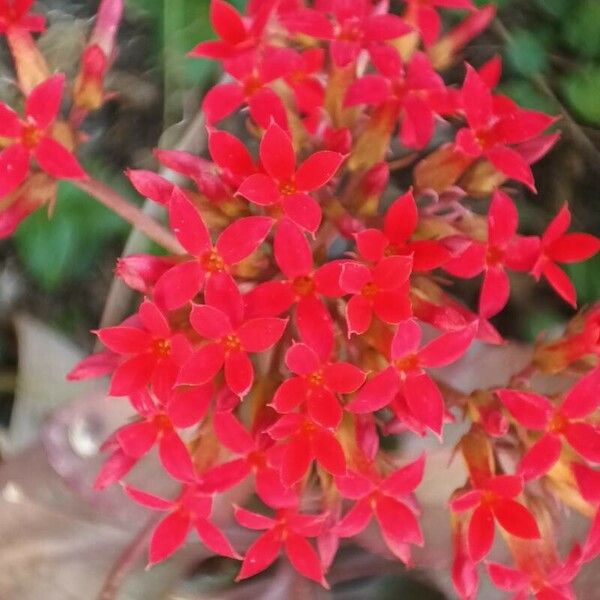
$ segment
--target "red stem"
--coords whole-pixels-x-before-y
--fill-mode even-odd
[[[84,191],[143,233],[149,238],[173,254],[184,254],[185,251],[172,233],[136,206],[125,199],[105,184],[92,178],[71,181],[75,186]]]

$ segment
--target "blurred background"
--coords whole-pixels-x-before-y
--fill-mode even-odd
[[[23,223],[14,237],[0,243],[0,424],[6,427],[17,413],[24,440],[6,437],[0,448],[6,454],[35,437],[47,414],[63,402],[62,366],[66,370],[79,356],[91,350],[93,342],[88,330],[97,327],[112,278],[115,260],[120,254],[128,234],[126,224],[67,183],[62,183],[51,224],[45,211],[38,211]],[[571,204],[574,230],[600,232],[600,0],[497,0],[498,21],[464,51],[464,59],[478,66],[497,53],[504,58],[504,73],[500,90],[525,106],[561,116],[562,139],[554,150],[534,168],[539,191],[535,197],[523,192],[518,200],[524,233],[540,233],[565,200]],[[155,168],[152,149],[178,137],[182,120],[195,113],[203,93],[219,76],[213,63],[184,56],[199,41],[212,36],[208,15],[209,0],[126,0],[125,21],[120,31],[120,53],[106,84],[116,94],[85,126],[90,138],[82,158],[87,169],[138,202],[123,174],[124,168]],[[39,0],[35,10],[48,16],[49,28],[39,42],[53,69],[74,73],[98,4],[96,0]],[[495,322],[504,336],[526,342],[532,341],[545,329],[561,326],[574,312],[543,284],[535,286],[527,277],[515,278],[510,306]],[[568,269],[576,285],[581,306],[600,299],[600,257]],[[11,97],[11,60],[3,41],[0,46],[0,99]],[[100,439],[108,424],[103,422],[79,439]],[[391,598],[389,581],[381,580],[379,598]],[[419,598],[443,598],[443,594],[418,588]],[[459,83],[463,75],[460,68],[448,74],[448,83]],[[84,489],[93,473],[85,473],[74,485]],[[410,583],[401,577],[404,597],[412,599]],[[7,600],[30,597],[3,594],[0,574],[0,597]],[[456,21],[459,16],[445,10],[448,25]],[[474,307],[475,297],[468,287],[463,291]],[[67,595],[51,597],[87,600],[87,596]],[[340,598],[366,597],[349,592]],[[240,9],[245,0],[231,0]],[[400,11],[402,2],[391,2]]]

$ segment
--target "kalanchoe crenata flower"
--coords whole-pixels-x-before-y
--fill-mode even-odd
[[[473,510],[470,520],[468,534],[468,547],[471,558],[475,561],[481,561],[489,553],[494,539],[494,527],[495,521],[511,534],[517,537],[527,539],[538,538],[540,534],[535,518],[525,506],[514,500],[523,490],[523,480],[520,476],[506,475],[498,475],[487,480],[478,488],[455,497],[450,503],[451,511],[458,512]]]
[[[256,205],[268,207],[280,206],[285,215],[300,227],[312,233],[316,232],[321,222],[322,215],[319,203],[309,194],[325,186],[335,175],[344,159],[341,154],[329,151],[319,151],[308,157],[300,166],[296,168],[296,155],[290,136],[274,122],[269,128],[262,139],[260,146],[260,159],[265,172],[249,176],[241,185],[237,193]]]
[[[35,14],[30,14],[29,11],[35,0],[0,0],[0,34],[5,34],[11,29],[20,29],[32,32],[41,32],[45,30],[46,20],[43,15]]]
[[[407,22],[413,25],[419,32],[425,44],[429,46],[436,42],[439,36],[441,29],[441,19],[436,9],[438,8],[455,9],[468,9],[473,10],[474,6],[471,0],[407,0],[407,4],[406,11],[404,16]]]
[[[84,178],[85,173],[73,153],[53,137],[52,128],[58,116],[65,82],[65,75],[58,74],[37,86],[28,96],[25,105],[25,117],[21,118],[6,104],[0,102],[0,136],[10,140],[6,148],[0,152],[0,197],[6,196],[24,182],[30,171],[31,158],[35,158],[42,170],[52,177],[64,179]]]
[[[496,392],[504,405],[517,422],[530,430],[543,432],[542,436],[531,446],[521,460],[519,468],[525,479],[534,479],[548,472],[558,460],[562,449],[561,437],[565,439],[570,446],[583,457],[594,464],[600,464],[600,429],[597,424],[585,422],[585,418],[596,410],[600,404],[600,395],[598,391],[600,384],[600,368],[596,368],[576,383],[566,395],[560,405],[556,407],[544,396],[531,392],[503,389]]]
[[[267,236],[273,223],[272,218],[256,216],[239,219],[224,230],[213,245],[208,229],[197,209],[181,190],[174,188],[169,205],[170,222],[175,234],[182,245],[193,258],[177,265],[165,272],[158,280],[154,288],[154,297],[158,303],[168,309],[175,309],[190,301],[203,288],[205,281],[215,274],[221,273],[228,277],[232,267],[254,252]]]
[[[223,367],[225,380],[231,391],[243,397],[251,388],[255,373],[247,353],[265,352],[281,338],[288,320],[272,317],[245,319],[242,297],[234,282],[227,274],[219,273],[210,277],[205,290],[205,304],[193,304],[190,316],[190,322],[194,330],[209,342],[193,353],[182,367],[177,380],[178,385],[201,385],[211,381]]]
[[[112,376],[110,394],[117,396],[129,395],[140,390],[150,383],[159,388],[174,384],[180,368],[191,352],[191,345],[183,333],[173,331],[166,317],[154,303],[146,300],[140,307],[137,314],[137,323],[124,323],[120,326],[103,328],[96,332],[101,342],[112,352],[122,355],[124,359],[119,365]]]
[[[576,290],[566,274],[556,263],[569,263],[580,262],[592,257],[600,250],[600,240],[596,237],[589,234],[579,233],[567,233],[571,220],[571,215],[567,204],[565,204],[547,228],[541,239],[540,255],[532,269],[532,274],[539,280],[543,275],[560,296],[575,308],[576,304]]]
[[[533,175],[527,161],[515,146],[534,139],[542,133],[554,122],[554,118],[540,112],[521,109],[511,100],[503,96],[494,96],[491,90],[474,68],[467,64],[467,72],[462,90],[462,106],[468,126],[459,130],[456,136],[455,147],[469,157],[477,158],[482,156],[488,159],[496,169],[511,179],[519,180],[535,192]]]
[[[211,496],[198,491],[195,483],[184,486],[178,498],[174,500],[170,500],[154,495],[131,486],[125,486],[124,490],[134,501],[150,509],[168,513],[154,529],[150,543],[149,560],[150,565],[163,561],[183,545],[190,531],[194,529],[204,545],[212,551],[220,555],[232,558],[241,558],[218,527],[209,520],[211,515],[213,500]]]
[[[241,526],[253,530],[267,530],[255,540],[246,553],[237,580],[242,580],[261,572],[270,566],[276,559],[283,547],[291,564],[300,574],[319,583],[328,588],[319,557],[315,549],[307,540],[320,534],[324,526],[325,522],[321,515],[312,515],[299,513],[296,509],[279,509],[273,519],[237,506],[234,513],[236,519]]]
[[[326,0],[319,3],[316,9],[306,8],[286,14],[283,23],[292,33],[302,33],[316,38],[330,41],[330,52],[336,66],[342,68],[356,61],[362,49],[369,50],[411,32],[411,27],[398,16],[387,14],[380,9],[384,7],[384,3],[380,2],[374,6],[371,0],[357,0],[351,3],[346,0]],[[327,18],[329,13],[332,19]]]
[[[391,343],[390,366],[370,379],[348,406],[348,410],[359,414],[379,410],[389,404],[397,393],[401,393],[414,417],[425,427],[440,435],[444,414],[444,402],[442,394],[430,376],[423,369],[427,367],[439,367],[447,365],[455,361],[465,353],[473,339],[475,332],[474,324],[460,330],[443,334],[421,348],[422,329],[415,320],[410,319],[399,323]]]
[[[572,218],[566,204],[542,235],[536,221],[523,222],[533,235],[518,235],[519,215],[507,179],[536,189],[531,167],[556,143],[559,133],[544,133],[556,119],[521,107],[495,91],[501,79],[501,60],[496,56],[476,69],[468,65],[462,90],[446,83],[466,45],[494,19],[494,5],[476,9],[470,0],[406,0],[399,9],[387,0],[249,0],[244,15],[225,0],[211,0],[210,17],[217,39],[199,43],[189,55],[216,59],[225,74],[206,94],[200,108],[206,129],[207,152],[191,152],[187,135],[178,147],[153,151],[162,172],[140,169],[125,171],[135,190],[168,212],[168,228],[120,198],[116,191],[86,175],[71,151],[85,138],[84,120],[105,101],[104,80],[113,58],[123,0],[103,0],[75,82],[51,73],[31,33],[43,30],[44,19],[28,13],[31,0],[0,0],[0,33],[5,34],[25,108],[23,117],[0,103],[0,236],[11,234],[22,219],[42,204],[52,208],[59,179],[67,179],[117,212],[171,253],[166,255],[133,254],[119,258],[115,276],[143,297],[135,313],[118,325],[102,326],[96,333],[104,348],[73,367],[69,380],[111,376],[109,395],[126,397],[134,414],[100,446],[107,457],[93,484],[99,490],[119,482],[134,502],[165,514],[150,538],[150,566],[171,557],[194,529],[209,553],[242,561],[238,581],[266,570],[283,552],[296,572],[325,587],[339,547],[352,538],[372,544],[364,531],[372,521],[390,552],[410,567],[412,546],[431,546],[422,519],[428,517],[415,492],[423,478],[428,450],[407,465],[403,456],[430,431],[441,441],[456,443],[451,454],[461,456],[468,476],[452,486],[450,521],[452,552],[446,564],[460,600],[475,600],[481,577],[521,599],[575,599],[572,581],[583,566],[600,555],[600,394],[600,304],[581,310],[560,334],[538,340],[532,354],[512,373],[502,347],[491,349],[504,368],[487,371],[485,344],[502,345],[504,333],[489,322],[510,300],[509,271],[529,273],[536,282],[544,276],[561,297],[575,307],[575,289],[559,265],[582,261],[598,252],[600,241],[588,233],[567,233]],[[126,481],[151,462],[177,491],[170,500],[132,486]],[[556,533],[568,507],[588,520],[587,533],[564,555]],[[234,523],[259,532],[242,559],[222,531],[235,533]],[[476,312],[450,277],[473,278],[482,273]],[[542,394],[535,386],[547,374],[558,376],[560,393]],[[463,19],[444,31],[438,9],[458,9]],[[72,91],[67,119],[58,119],[64,89]],[[504,545],[499,563],[490,552]],[[259,499],[265,513],[250,511]],[[428,471],[441,463],[430,455]]]
[[[479,303],[479,313],[481,317],[488,318],[494,316],[505,306],[510,294],[510,284],[505,267],[519,271],[527,271],[533,267],[539,247],[539,238],[532,236],[521,236],[517,235],[518,221],[518,214],[513,202],[504,192],[496,191],[490,206],[487,226],[488,234],[486,243],[475,241],[470,242],[458,256],[444,264],[444,269],[453,274],[462,277],[472,277],[484,270],[484,276]]]
[[[410,545],[422,545],[424,540],[417,518],[407,499],[421,483],[425,465],[425,456],[421,457],[415,461],[394,471],[386,477],[367,476],[354,472],[349,472],[345,477],[335,479],[341,494],[346,498],[355,500],[355,504],[336,525],[336,533],[342,537],[353,537],[365,529],[373,516],[377,519],[383,538],[390,551],[406,564],[410,564]]]

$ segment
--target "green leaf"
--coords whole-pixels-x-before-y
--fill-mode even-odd
[[[44,210],[37,211],[21,224],[15,236],[16,249],[20,259],[29,273],[43,289],[50,292],[57,289],[61,284],[83,279],[101,258],[108,242],[124,236],[129,226],[107,209],[67,182],[60,182],[54,214],[50,220]]]
[[[591,58],[596,58],[600,57],[600,2],[597,0],[586,0],[573,6],[571,11],[567,13],[563,31],[563,39],[572,50],[578,55]]]
[[[587,261],[579,263],[564,265],[576,288],[578,297],[578,304],[580,305],[597,302],[600,297],[600,254]]]
[[[563,17],[567,12],[573,5],[572,0],[535,0],[535,4],[542,10],[554,17],[559,18]]]
[[[537,73],[541,73],[545,71],[547,67],[546,49],[540,37],[528,31],[522,30],[516,30],[513,34],[510,44],[507,47],[505,53],[509,65],[514,71],[523,76],[530,76]]]
[[[562,82],[562,87],[570,105],[583,120],[594,125],[600,125],[600,67],[589,65],[566,76]]]
[[[519,105],[525,108],[542,111],[548,113],[553,114],[557,112],[557,107],[554,102],[545,95],[540,92],[533,84],[526,80],[518,79],[513,79],[504,83],[499,86],[499,91],[516,101]]]

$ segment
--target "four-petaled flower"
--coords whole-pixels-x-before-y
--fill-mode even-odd
[[[379,12],[369,0],[356,0],[350,3],[345,0],[330,0],[323,11],[315,9],[303,9],[285,14],[282,20],[287,29],[294,33],[302,33],[316,38],[330,41],[330,53],[336,66],[342,68],[357,60],[362,49],[371,50],[389,41],[404,36],[413,30],[398,16]],[[330,12],[333,17],[333,22],[323,13]]]
[[[454,362],[464,354],[474,337],[477,324],[471,324],[459,330],[446,332],[419,349],[422,333],[421,328],[416,321],[411,319],[401,322],[398,326],[391,344],[390,358],[391,362],[390,366],[367,381],[347,408],[352,412],[360,414],[376,411],[388,405],[396,395],[400,392],[413,415],[421,424],[439,435],[441,432],[444,414],[444,400],[439,388],[425,371],[424,367],[442,367]]]
[[[344,159],[343,155],[329,151],[319,151],[311,155],[296,169],[296,160],[295,151],[289,135],[274,122],[266,132],[260,143],[260,160],[266,174],[258,173],[247,178],[240,187],[237,193],[256,205],[269,207],[276,205],[280,205],[284,213],[300,227],[312,233],[316,232],[321,222],[321,209],[318,203],[309,193],[318,190],[327,184],[334,176]]]
[[[169,206],[169,212],[171,225],[180,243],[193,258],[177,265],[165,272],[157,281],[154,290],[154,297],[158,304],[170,310],[178,308],[193,299],[202,289],[206,280],[219,272],[228,275],[233,266],[240,262],[254,252],[267,236],[273,224],[273,218],[258,216],[240,218],[224,229],[213,246],[209,231],[199,211],[179,188],[174,186]]]
[[[494,539],[495,520],[507,532],[517,537],[527,539],[535,539],[541,537],[535,518],[525,506],[514,500],[523,490],[523,478],[515,475],[497,475],[489,478],[481,483],[477,488],[459,495],[451,500],[450,507],[453,512],[461,512],[474,509],[470,519],[468,531],[468,548],[472,560],[480,561],[489,553]]]
[[[306,415],[297,413],[280,416],[278,421],[267,430],[272,438],[279,441],[287,439],[280,457],[280,472],[282,481],[288,488],[302,479],[315,459],[325,470],[333,475],[340,476],[346,474],[346,464],[344,452],[332,428],[327,428],[319,425]]]
[[[513,147],[536,138],[554,122],[554,118],[543,113],[519,108],[513,101],[503,96],[493,96],[491,90],[478,73],[468,64],[467,72],[462,91],[462,104],[468,125],[457,132],[455,143],[456,148],[471,157],[476,158],[483,156],[489,160],[496,169],[508,177],[523,183],[535,192],[533,175],[527,161],[519,151]]]
[[[458,255],[443,265],[444,269],[456,276],[470,278],[484,271],[484,277],[479,300],[479,315],[484,318],[490,318],[502,310],[508,301],[510,290],[510,283],[505,268],[520,271],[527,271],[531,269],[539,252],[539,238],[532,236],[517,236],[518,215],[515,205],[504,192],[495,191],[489,210],[487,232],[487,242],[470,241]]]
[[[561,404],[557,408],[544,396],[532,392],[503,389],[497,390],[496,393],[506,408],[518,423],[530,430],[545,432],[529,449],[520,461],[518,469],[526,480],[534,479],[547,473],[558,460],[562,449],[562,436],[573,449],[590,462],[600,465],[600,426],[582,421],[600,406],[600,367],[597,367],[576,383],[565,395]]]
[[[174,384],[182,364],[187,360],[191,352],[191,345],[183,333],[173,331],[166,317],[156,305],[147,299],[139,307],[136,321],[126,321],[122,325],[100,329],[96,333],[101,342],[111,351],[127,357],[116,369],[112,377],[109,393],[114,396],[126,396],[138,391],[150,383],[159,390]]]
[[[412,256],[408,256],[387,256],[378,261],[376,265],[371,267],[359,262],[349,261],[343,264],[340,279],[340,287],[347,293],[352,295],[346,306],[346,319],[348,330],[348,336],[365,333],[372,322],[373,313],[384,322],[394,324],[409,318],[412,314],[409,296],[409,290],[408,279],[412,270]]]
[[[316,423],[322,427],[336,429],[342,418],[343,412],[336,395],[354,393],[365,381],[365,373],[357,367],[347,362],[331,362],[321,359],[315,350],[305,343],[296,343],[290,347],[285,356],[285,364],[296,376],[285,380],[275,393],[272,404],[278,413],[285,414],[291,412],[304,403],[307,415]]]
[[[343,497],[356,500],[355,504],[335,526],[335,532],[341,537],[353,537],[365,529],[374,515],[378,523],[383,539],[391,552],[406,564],[410,564],[410,544],[423,545],[423,536],[413,509],[407,499],[422,481],[426,457],[422,456],[415,461],[396,470],[386,477],[366,476],[357,472],[350,472],[344,477],[336,477],[336,483]]]
[[[237,559],[242,559],[221,530],[210,521],[213,501],[212,497],[199,491],[194,483],[183,487],[181,492],[177,499],[173,500],[166,499],[130,486],[124,486],[125,492],[135,501],[143,506],[154,510],[168,512],[167,516],[161,520],[154,530],[150,541],[149,558],[149,565],[154,565],[166,559],[184,544],[191,529],[194,528],[200,539],[207,548],[219,555]]]
[[[60,179],[73,179],[85,177],[85,173],[73,153],[54,138],[52,129],[60,108],[65,79],[64,75],[58,74],[48,79],[34,88],[26,99],[25,108],[25,118],[21,118],[6,104],[0,102],[0,137],[8,138],[9,144],[0,154],[0,198],[12,192],[24,182],[29,173],[31,158],[35,158],[41,169],[52,177]]]
[[[412,256],[412,272],[429,271],[439,267],[450,259],[451,254],[441,243],[435,240],[411,240],[419,222],[418,209],[411,189],[410,190],[405,194],[399,197],[392,203],[386,213],[382,230],[373,228],[366,229],[355,235],[357,247],[361,255],[366,259],[375,263],[379,262],[384,256],[395,255]]]
[[[249,529],[256,530],[266,530],[254,542],[246,552],[237,581],[250,577],[268,568],[276,559],[283,547],[288,558],[293,567],[302,575],[321,584],[325,587],[329,587],[325,579],[321,562],[316,551],[306,538],[318,536],[322,532],[325,521],[322,515],[314,515],[302,514],[295,509],[284,509],[278,510],[274,519],[239,507],[235,511],[235,517],[239,524]]]
[[[453,9],[464,9],[473,10],[474,6],[471,0],[407,0],[407,8],[404,16],[406,20],[417,28],[426,46],[429,46],[436,42],[439,36],[441,28],[441,19],[435,7]]]
[[[193,353],[181,369],[177,381],[177,385],[202,385],[213,379],[224,366],[225,380],[231,391],[243,397],[251,388],[254,378],[254,370],[248,354],[267,351],[282,337],[288,319],[272,318],[245,319],[243,299],[236,285],[226,273],[217,273],[210,278],[205,289],[205,305],[194,304],[190,316],[190,322],[195,331],[210,342]]]
[[[547,228],[541,239],[540,254],[531,271],[537,281],[543,275],[558,294],[566,301],[576,308],[576,292],[572,283],[566,274],[556,263],[570,263],[584,261],[595,255],[600,249],[600,240],[591,234],[579,233],[566,233],[571,221],[571,215],[567,204],[565,204]]]

